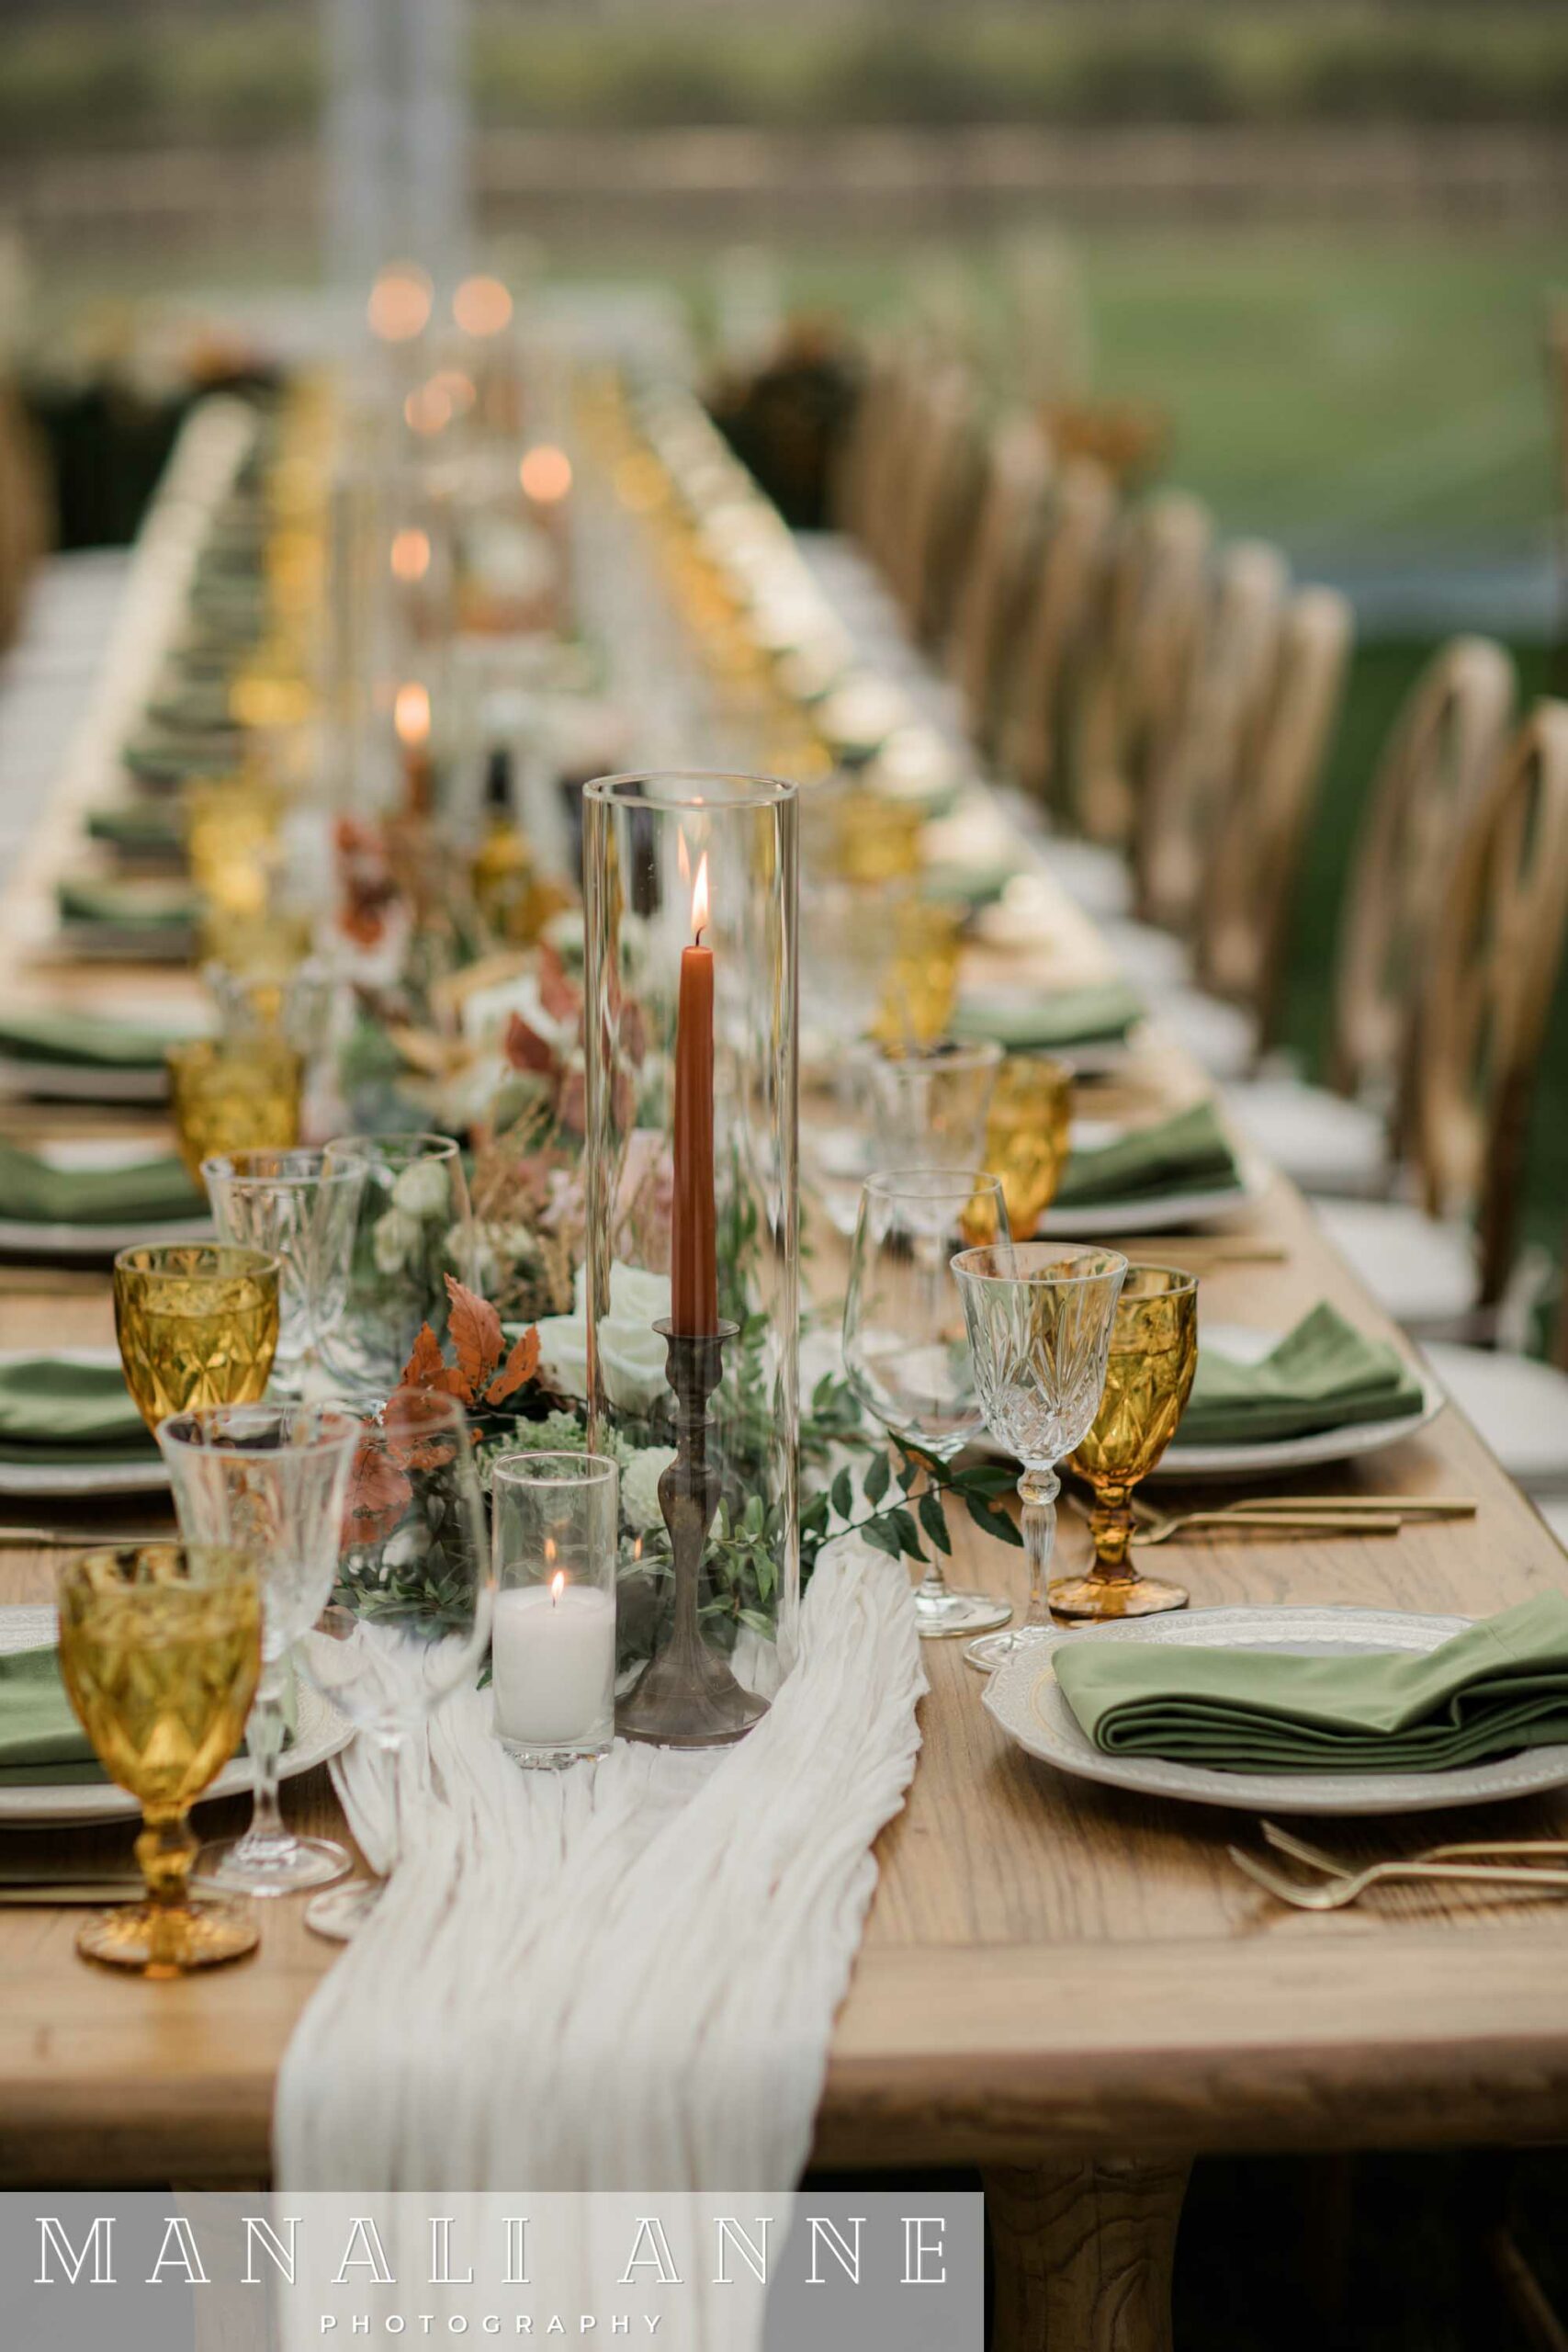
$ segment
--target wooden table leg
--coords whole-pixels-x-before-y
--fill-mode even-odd
[[[1171,2352],[1170,2297],[1176,2237],[1190,2160],[1112,2158],[1031,2168],[992,2168],[983,2174],[987,2220],[992,2252],[994,2295],[990,2352]]]

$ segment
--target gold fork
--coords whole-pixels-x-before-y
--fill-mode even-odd
[[[1245,1874],[1287,1905],[1310,1912],[1329,1912],[1352,1905],[1370,1886],[1389,1881],[1438,1881],[1568,1890],[1568,1868],[1491,1866],[1486,1864],[1414,1860],[1379,1862],[1311,1888],[1271,1870],[1238,1846],[1226,1848],[1231,1860]]]
[[[1158,1513],[1145,1505],[1137,1506],[1130,1541],[1134,1546],[1156,1545],[1179,1537],[1189,1530],[1204,1530],[1217,1533],[1348,1533],[1387,1537],[1397,1533],[1404,1521],[1393,1513],[1364,1511],[1349,1505],[1314,1511],[1261,1503],[1192,1510],[1178,1514]]]
[[[1568,1839],[1527,1839],[1503,1838],[1444,1843],[1404,1859],[1422,1863],[1450,1860],[1470,1856],[1568,1856]],[[1344,1878],[1355,1875],[1353,1868],[1268,1820],[1260,1818],[1258,1827],[1268,1844],[1329,1875]]]

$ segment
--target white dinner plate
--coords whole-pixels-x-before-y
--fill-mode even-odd
[[[42,1260],[100,1260],[135,1243],[212,1239],[214,1230],[209,1216],[155,1221],[144,1218],[123,1224],[59,1224],[0,1218],[0,1250]],[[95,1137],[51,1140],[37,1147],[37,1157],[47,1164],[62,1169],[124,1167],[157,1155],[156,1147],[143,1140]]]
[[[1267,1190],[1269,1179],[1267,1168],[1243,1147],[1235,1146],[1238,1182],[1202,1192],[1186,1191],[1127,1200],[1051,1207],[1040,1221],[1036,1235],[1045,1238],[1068,1238],[1088,1241],[1112,1240],[1122,1235],[1191,1230],[1213,1225],[1256,1201]],[[1074,1118],[1069,1134],[1073,1147],[1093,1149],[1112,1142],[1128,1130],[1119,1123],[1091,1118]]]
[[[1149,1476],[1154,1479],[1224,1480],[1308,1469],[1374,1452],[1404,1440],[1429,1423],[1446,1402],[1439,1382],[1416,1360],[1411,1364],[1420,1381],[1423,1401],[1419,1409],[1401,1418],[1347,1425],[1301,1437],[1228,1445],[1182,1445],[1180,1430]],[[1261,1362],[1285,1335],[1282,1331],[1217,1323],[1201,1326],[1200,1348],[1206,1343],[1243,1363]]]
[[[60,1826],[140,1816],[138,1800],[113,1784],[45,1784],[0,1788],[0,1826],[7,1827]],[[303,1680],[299,1681],[296,1733],[280,1759],[280,1778],[292,1779],[335,1756],[353,1737],[353,1725]],[[56,1614],[51,1608],[0,1608],[0,1653],[7,1654],[52,1643],[56,1636]],[[254,1782],[251,1759],[242,1756],[225,1766],[197,1804],[248,1793]]]
[[[167,1099],[167,1072],[164,1068],[116,1068],[72,1062],[9,1058],[0,1052],[0,1092],[34,1099],[107,1103],[157,1104]]]
[[[168,1472],[162,1456],[67,1464],[55,1462],[21,1463],[0,1461],[0,1498],[46,1498],[65,1499],[96,1496],[158,1493],[168,1489]],[[38,1348],[0,1351],[0,1366],[33,1359],[46,1352],[56,1361],[98,1367],[118,1367],[118,1349],[80,1347],[43,1350]]]
[[[1233,1607],[1203,1610],[1081,1631],[1056,1630],[1006,1662],[982,1693],[987,1709],[1026,1752],[1070,1775],[1156,1797],[1247,1809],[1264,1815],[1360,1815],[1413,1813],[1518,1797],[1568,1784],[1568,1744],[1530,1749],[1481,1764],[1447,1771],[1275,1774],[1223,1771],[1152,1758],[1100,1753],[1079,1726],[1055,1678],[1050,1660],[1061,1642],[1133,1641],[1319,1656],[1373,1651],[1429,1652],[1465,1628],[1466,1619],[1329,1607]]]

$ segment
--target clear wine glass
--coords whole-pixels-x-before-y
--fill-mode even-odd
[[[378,1900],[400,1859],[401,1844],[400,1766],[405,1745],[440,1704],[464,1686],[473,1687],[491,1636],[495,1580],[483,1500],[463,1411],[456,1400],[439,1393],[404,1390],[359,1424],[332,1600],[298,1646],[298,1663],[305,1675],[387,1758],[390,1806],[382,1879],[334,1889],[311,1902],[305,1919],[317,1933],[344,1941],[353,1937]]]
[[[268,1392],[278,1400],[299,1397],[309,1383],[323,1334],[334,1329],[344,1316],[348,1288],[350,1254],[367,1172],[363,1162],[350,1158],[330,1171],[321,1150],[258,1148],[205,1158],[200,1166],[220,1239],[275,1252],[281,1261],[279,1337]]]
[[[1080,1443],[1095,1421],[1103,1390],[1118,1299],[1129,1267],[1124,1256],[1104,1250],[1065,1250],[1050,1243],[1007,1243],[966,1249],[953,1260],[953,1271],[962,1295],[974,1374],[987,1427],[1021,1464],[1022,1531],[1030,1577],[1029,1606],[1021,1625],[970,1644],[964,1657],[982,1671],[991,1671],[1048,1632],[1047,1577],[1055,1529],[1056,1464]]]
[[[362,1411],[394,1392],[423,1324],[428,1322],[439,1340],[446,1334],[448,1314],[447,1274],[473,1287],[476,1273],[474,1228],[460,1147],[455,1139],[434,1133],[336,1138],[323,1148],[323,1172],[330,1176],[355,1167],[364,1173],[351,1246],[345,1309],[321,1335],[321,1360],[333,1387]]]
[[[279,1765],[286,1735],[289,1648],[317,1618],[331,1592],[346,1487],[360,1428],[351,1415],[325,1408],[256,1404],[203,1407],[165,1419],[155,1432],[170,1475],[181,1532],[187,1544],[232,1548],[254,1555],[262,1593],[262,1674],[248,1724],[248,1745],[255,1770],[253,1822],[243,1838],[202,1849],[202,1871],[226,1887],[259,1896],[284,1894],[328,1884],[351,1868],[350,1853],[333,1840],[298,1837],[284,1826],[278,1801]]]
[[[985,1419],[966,1343],[963,1303],[950,1267],[956,1243],[1007,1237],[1006,1209],[999,1180],[981,1170],[925,1168],[890,1170],[871,1176],[863,1188],[843,1317],[843,1355],[847,1377],[859,1401],[893,1433],[946,1463],[980,1432]],[[1006,1624],[1011,1605],[1000,1595],[953,1589],[934,1556],[914,1595],[919,1629],[925,1637],[964,1635]]]

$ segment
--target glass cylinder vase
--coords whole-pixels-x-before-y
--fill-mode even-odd
[[[587,1245],[574,1316],[542,1328],[546,1380],[586,1396],[590,1444],[622,1464],[616,1723],[624,1735],[674,1745],[714,1745],[750,1729],[792,1660],[800,1588],[796,1506],[797,1346],[796,804],[794,786],[754,776],[685,772],[603,777],[585,786]]]

